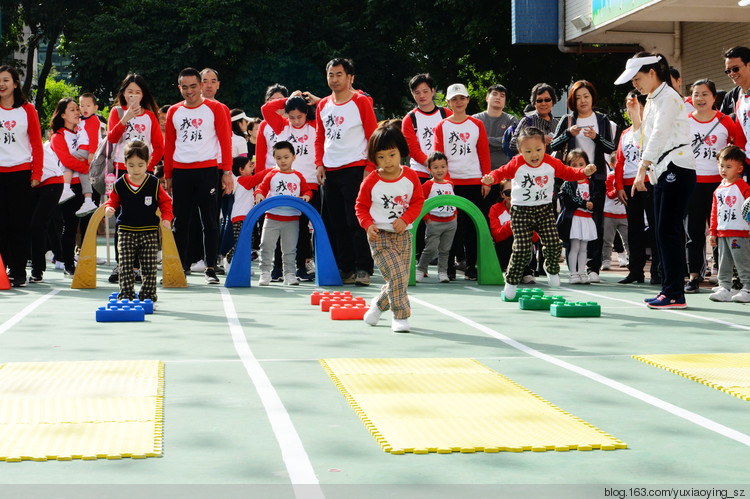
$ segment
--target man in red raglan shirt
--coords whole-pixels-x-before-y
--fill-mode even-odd
[[[315,162],[318,172],[318,181],[324,188],[323,204],[328,216],[328,231],[334,234],[336,260],[344,283],[366,286],[370,283],[369,272],[373,264],[365,231],[359,224],[354,207],[367,163],[367,143],[377,125],[371,98],[351,89],[354,74],[352,61],[342,58],[334,58],[327,65],[326,69],[328,85],[333,94],[318,101],[316,115],[316,155]]]
[[[205,273],[206,281],[211,284],[219,284],[214,267],[216,260],[218,244],[217,182],[217,168],[223,169],[222,184],[225,193],[231,193],[233,188],[231,172],[231,128],[220,103],[204,98],[201,94],[201,75],[195,68],[185,68],[178,75],[178,85],[184,101],[171,106],[167,114],[164,161],[164,174],[167,190],[173,194],[174,228],[175,240],[184,270],[188,273],[190,264],[188,256],[190,223],[193,208],[197,204],[203,228],[203,237],[207,266]],[[221,156],[221,166],[216,160]]]

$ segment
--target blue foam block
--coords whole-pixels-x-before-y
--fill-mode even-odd
[[[124,306],[120,308],[108,308],[103,306],[96,309],[96,322],[136,322],[145,320],[145,312],[143,307],[139,306],[131,308],[130,306]]]
[[[110,299],[107,305],[107,309],[117,308],[121,308],[125,306],[134,307],[141,306],[144,310],[145,314],[153,314],[153,303],[151,299],[147,299],[142,302],[138,299],[132,301],[128,300],[117,301],[117,299],[110,298]]]

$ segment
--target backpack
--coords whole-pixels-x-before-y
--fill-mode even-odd
[[[89,174],[91,182],[93,188],[102,195],[106,194],[105,178],[108,173],[114,173],[114,159],[113,152],[114,146],[105,138],[100,141],[89,169]],[[121,108],[117,105],[114,110],[120,118]]]
[[[418,129],[416,115],[415,111],[412,111],[408,113],[408,115],[411,119],[414,130],[417,135],[419,134]],[[437,107],[442,119],[444,119],[447,117],[447,113],[444,107],[439,106],[435,106]]]
[[[508,159],[512,158],[515,154],[510,148],[511,141],[514,134],[519,125],[524,119],[528,120],[526,124],[529,125],[533,123],[530,117],[526,116],[520,119],[514,124],[507,128],[503,135],[502,146],[504,153]]]

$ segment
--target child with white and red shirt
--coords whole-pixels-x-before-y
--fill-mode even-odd
[[[513,235],[511,227],[511,219],[509,208],[513,206],[511,204],[512,186],[510,180],[501,180],[499,183],[500,190],[497,202],[491,206],[489,213],[489,223],[490,231],[495,247],[496,252],[501,269],[506,269],[508,265],[512,253]],[[535,250],[531,259],[525,268],[522,279],[522,283],[527,284],[535,284],[534,273],[534,269],[536,266]],[[536,245],[539,241],[539,236],[534,232],[532,239],[532,243]]]
[[[512,196],[511,227],[514,235],[513,252],[506,275],[505,297],[511,300],[515,298],[517,284],[521,282],[524,268],[531,256],[533,231],[537,232],[542,242],[549,285],[555,287],[560,286],[559,271],[559,259],[561,251],[561,245],[555,221],[552,199],[555,177],[573,181],[584,179],[596,171],[596,166],[591,164],[579,169],[570,168],[558,160],[546,154],[545,136],[542,131],[533,127],[526,127],[519,132],[518,139],[519,154],[506,164],[482,178],[482,183],[489,186],[505,178],[512,179]]]
[[[407,320],[410,315],[410,306],[407,294],[412,248],[411,225],[421,212],[424,202],[424,196],[419,179],[414,171],[401,165],[401,158],[408,156],[409,148],[396,120],[381,123],[373,133],[368,143],[368,159],[377,165],[378,169],[370,174],[361,185],[355,204],[356,214],[360,224],[366,231],[373,259],[386,282],[377,298],[372,300],[369,310],[365,313],[364,320],[369,325],[376,325],[382,312],[390,308],[393,312],[392,328],[393,332],[407,332],[411,329]]]
[[[232,208],[231,218],[233,234],[233,245],[226,255],[225,271],[229,272],[227,266],[231,263],[237,242],[242,226],[247,215],[254,205],[254,189],[263,179],[268,172],[264,171],[254,174],[255,164],[246,156],[238,156],[233,159],[233,164],[232,168],[235,182],[234,195],[234,201]]]
[[[469,102],[469,95],[464,84],[454,84],[448,87],[446,98],[454,113],[439,123],[435,130],[435,150],[444,153],[448,159],[448,173],[454,185],[455,194],[469,200],[478,207],[483,214],[488,215],[489,204],[486,198],[489,188],[483,190],[481,181],[482,177],[490,172],[491,164],[488,138],[482,122],[466,113],[466,109]],[[459,210],[456,234],[454,241],[454,251],[462,245],[465,247],[466,261],[465,279],[476,280],[477,239],[474,224],[465,212]],[[453,275],[455,272],[450,261],[449,274]]]
[[[438,259],[438,282],[443,283],[451,282],[448,275],[448,263],[449,255],[456,229],[456,207],[446,205],[436,207],[423,217],[427,226],[425,233],[425,245],[416,269],[416,281],[421,283],[426,274],[430,263],[437,255]],[[427,157],[426,164],[433,178],[423,184],[422,188],[425,199],[427,199],[441,195],[454,195],[452,182],[446,178],[448,168],[446,155],[439,152],[433,152]]]
[[[258,284],[265,287],[270,284],[274,255],[277,243],[280,238],[283,263],[284,283],[288,285],[300,285],[295,273],[296,248],[299,232],[299,209],[284,206],[270,209],[266,213],[262,231],[260,247],[260,269],[261,273]],[[311,195],[311,191],[301,173],[293,170],[292,166],[295,160],[294,147],[289,141],[279,141],[273,146],[274,158],[277,169],[268,170],[256,191],[255,198],[256,203],[270,197],[281,195],[295,196],[309,202]]]
[[[711,215],[710,230],[710,245],[718,246],[719,254],[718,285],[709,297],[712,301],[750,303],[750,225],[743,215],[743,206],[750,197],[750,186],[741,178],[746,158],[743,150],[736,146],[727,146],[720,151],[718,156],[719,170],[723,179],[719,187],[715,190]],[[737,269],[738,276],[744,287],[734,295],[732,291],[733,266]]]
[[[64,204],[76,195],[70,187],[76,171],[81,175],[75,175],[76,179],[76,183],[80,184],[84,198],[84,202],[76,213],[79,216],[84,216],[97,208],[91,199],[93,193],[87,167],[84,171],[74,170],[63,163],[63,179],[64,187],[59,200],[59,204]],[[68,148],[70,154],[78,160],[84,161],[88,168],[89,163],[88,159],[89,155],[89,137],[83,125],[81,125],[80,118],[72,130],[76,136],[69,141]],[[76,102],[76,112],[79,112],[78,105]],[[94,205],[92,210],[90,205]]]
[[[602,270],[609,270],[611,267],[611,258],[615,236],[615,233],[619,233],[621,237],[625,252],[628,256],[624,257],[621,253],[619,257],[619,266],[623,267],[627,266],[629,256],[628,233],[628,224],[626,207],[618,196],[615,186],[615,173],[610,173],[607,178],[605,183],[606,187],[606,196],[604,206],[602,260]]]

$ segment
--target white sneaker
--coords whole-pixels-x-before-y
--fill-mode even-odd
[[[449,277],[447,273],[438,273],[438,279],[439,283],[449,283],[450,281]]]
[[[598,273],[596,272],[590,272],[588,275],[588,281],[591,283],[600,283],[601,281]]]
[[[728,302],[732,301],[733,297],[732,291],[726,288],[720,287],[719,290],[709,295],[709,300],[717,302]]]
[[[629,260],[626,255],[621,255],[619,256],[618,257],[618,261],[619,267],[624,268],[628,266],[629,264]]]
[[[392,331],[397,332],[410,332],[410,327],[407,319],[398,319],[392,318]]]
[[[603,261],[601,266],[601,270],[610,270],[611,268],[611,262],[608,260],[604,261]]]
[[[258,282],[258,286],[268,286],[270,283],[271,277],[271,273],[267,271],[261,272]]]
[[[424,272],[423,272],[418,269],[416,271],[415,279],[417,283],[419,283],[423,282],[424,276]]]
[[[569,279],[569,284],[579,284],[581,283],[581,279],[579,274],[575,273],[571,273]]]
[[[75,193],[72,190],[69,185],[66,184],[60,197],[58,204],[62,204],[66,202],[75,197]]]
[[[54,267],[57,270],[64,270],[65,268],[64,262],[60,261],[56,261]]]
[[[738,303],[750,303],[750,290],[744,288],[732,296],[731,301]]]
[[[516,294],[517,286],[512,284],[506,283],[504,287],[505,298],[509,300],[513,300],[515,298]]]
[[[95,211],[98,207],[91,198],[86,198],[84,202],[79,209],[75,213],[77,217],[84,217]]]
[[[284,284],[287,285],[293,286],[297,286],[299,285],[299,281],[295,274],[291,273],[285,275],[284,280]]]
[[[375,326],[378,322],[380,318],[382,312],[377,306],[377,302],[374,298],[368,310],[363,317],[364,322],[371,326]]]
[[[207,268],[205,263],[202,259],[197,262],[193,263],[190,267],[191,272],[205,272],[206,268]]]
[[[530,275],[524,275],[521,282],[524,284],[536,284],[536,280],[535,280],[534,276]]]
[[[709,277],[708,282],[711,284],[718,284],[718,276],[716,275],[711,275],[713,276]]]
[[[559,274],[548,274],[548,285],[551,287],[560,287],[560,279]]]
[[[588,275],[584,272],[583,273],[579,273],[579,284],[583,284],[587,285],[591,283],[591,282]]]

